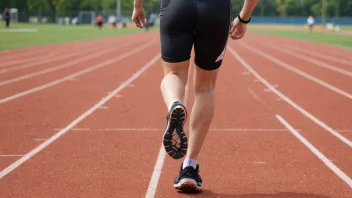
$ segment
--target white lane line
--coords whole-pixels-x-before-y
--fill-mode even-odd
[[[47,56],[51,54],[44,54],[51,50],[45,49],[35,49],[37,50],[29,49],[25,49],[30,51],[25,51],[15,50],[11,52],[15,52],[17,53],[12,53],[11,56],[5,57],[7,58],[9,58],[2,63],[4,64],[8,64],[8,63],[12,64],[12,61],[13,63],[15,59],[18,61],[27,60],[24,62],[28,62],[29,61],[27,57],[36,57],[32,59],[44,58],[48,58]],[[63,52],[68,51],[72,51],[81,50],[82,48],[86,48],[90,46],[88,43],[88,45],[85,43],[83,43],[78,44],[73,44],[73,46],[71,47],[66,47],[66,49],[64,51],[60,49],[57,49],[57,47],[61,47],[60,48],[64,47],[64,45],[60,46],[52,46],[56,49],[53,50],[56,50],[55,53],[56,56],[60,56]],[[18,63],[17,61],[16,65]],[[24,57],[26,58],[21,58]]]
[[[109,107],[107,106],[103,106],[99,107],[99,109],[109,109]]]
[[[65,55],[68,50],[66,49],[64,50],[57,51],[47,54],[46,54],[47,52],[35,55],[32,55],[30,58],[18,59],[20,57],[14,57],[12,58],[17,60],[6,61],[8,62],[6,62],[0,63],[0,68],[3,67],[8,67],[12,65],[29,62],[34,60],[35,61],[47,59],[49,59],[53,57],[57,57],[63,55]],[[75,47],[69,51],[71,51],[71,52],[76,50],[81,51],[82,51],[82,48],[88,47],[86,46],[81,46],[79,47]],[[42,55],[44,56],[41,56]]]
[[[351,66],[352,66],[352,61],[344,60],[345,59],[335,57],[320,53],[309,50],[308,50],[301,48],[289,45],[285,45],[286,48],[290,48],[290,49],[295,51],[298,52],[304,52],[305,54],[309,54],[317,57],[322,58],[326,60],[335,61],[333,62],[344,64]]]
[[[158,184],[158,183],[161,173],[166,155],[166,153],[163,144],[161,144],[161,147],[160,147],[157,159],[151,179],[149,183],[148,189],[146,193],[146,198],[154,198]],[[188,96],[189,83],[187,83],[185,87],[185,95],[183,100],[184,105],[187,106]],[[190,65],[188,75],[188,79],[190,78],[190,74],[192,70],[193,66],[192,64],[192,68]],[[186,81],[189,82],[189,81],[190,80]]]
[[[156,163],[154,167],[154,168],[151,179],[149,183],[148,189],[146,193],[146,198],[154,198],[158,183],[161,173],[166,155],[166,153],[163,147],[160,147]]]
[[[239,44],[251,51],[256,53],[261,56],[277,64],[278,65],[291,71],[321,85],[324,87],[329,89],[337,93],[350,99],[352,99],[352,95],[327,83],[326,82],[321,80],[302,71],[268,54],[262,51],[255,48],[249,46],[241,41],[239,41]]]
[[[251,88],[248,88],[248,90],[255,99],[256,99],[264,105],[267,109],[271,111],[273,109],[267,105]]]
[[[78,58],[72,61],[66,62],[62,64],[60,64],[54,67],[52,67],[42,70],[28,74],[11,79],[4,81],[0,82],[0,86],[6,85],[9,84],[27,79],[37,76],[55,71],[61,69],[73,66],[74,65],[85,61],[90,60],[95,58],[106,54],[127,46],[132,44],[134,43],[130,43],[130,44],[123,45],[116,47],[111,47],[98,52],[97,53],[89,54],[80,58]],[[68,80],[77,80],[74,78],[72,78]]]
[[[293,51],[288,50],[284,48],[275,46],[269,46],[269,47],[281,52],[283,52],[289,54],[302,60],[304,60],[308,62],[324,68],[328,69],[332,71],[334,71],[347,76],[352,77],[352,72],[350,72],[340,68],[334,66],[326,63],[304,55],[299,54]]]
[[[352,179],[350,178],[334,164],[316,148],[298,132],[285,120],[279,115],[276,115],[276,118],[299,140],[311,151],[328,167],[339,177],[344,181],[352,188]]]
[[[110,94],[105,97],[92,107],[73,121],[63,129],[58,132],[47,140],[29,152],[6,168],[0,172],[0,179],[4,177],[5,176],[35,155],[66,133],[72,129],[73,127],[86,118],[112,98],[122,90],[127,87],[130,83],[137,79],[145,71],[159,60],[160,56],[160,53],[159,53],[151,60],[135,73],[128,79],[125,81]]]
[[[58,55],[59,54],[51,53],[49,54],[45,55],[47,56],[41,57],[39,56],[22,59],[17,60],[13,61],[3,62],[5,63],[0,63],[0,68],[3,67],[7,67],[13,65],[22,63],[29,62],[33,60],[43,59],[46,58],[50,58]],[[60,52],[61,54],[61,51]]]
[[[318,125],[336,137],[349,146],[352,147],[352,142],[340,134],[323,122],[321,121],[310,113],[298,105],[290,99],[275,88],[268,82],[263,78],[246,62],[229,46],[228,47],[229,51],[234,57],[236,59],[247,69],[258,79],[265,85],[270,89],[277,95],[297,110],[310,119]]]
[[[21,157],[25,155],[10,155],[0,154],[0,157]]]
[[[141,46],[121,55],[103,62],[99,64],[94,65],[85,69],[67,76],[59,79],[31,89],[19,93],[6,98],[0,99],[0,104],[3,103],[7,102],[32,93],[51,87],[68,80],[82,75],[84,74],[95,70],[112,64],[123,59],[132,55],[140,51],[141,51],[156,41],[153,40]]]
[[[38,28],[18,28],[16,29],[0,29],[0,32],[38,32]]]
[[[166,155],[166,153],[162,144],[159,150],[156,163],[152,174],[146,194],[145,198],[154,198],[158,184],[158,183],[161,173]]]
[[[52,63],[50,62],[58,61],[75,56],[79,55],[86,54],[96,51],[97,50],[93,48],[91,49],[86,50],[82,51],[79,51],[72,53],[67,54],[59,56],[56,56],[56,58],[49,58],[38,61],[20,65],[21,66],[16,66],[8,68],[2,69],[1,68],[0,73],[7,73],[9,72],[28,68],[33,67],[47,63]]]

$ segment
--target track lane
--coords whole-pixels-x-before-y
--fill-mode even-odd
[[[18,59],[31,57],[36,56],[40,56],[44,53],[45,53],[58,50],[67,49],[73,49],[77,47],[92,46],[99,46],[102,42],[111,41],[111,39],[117,40],[121,40],[135,38],[139,37],[144,36],[149,33],[142,32],[131,34],[121,35],[103,38],[89,39],[70,41],[71,42],[58,43],[43,45],[31,47],[27,47],[18,49],[14,49],[2,51],[0,51],[0,61],[3,62],[12,61]],[[149,32],[150,33],[153,31]]]
[[[263,75],[266,79],[270,79],[271,83],[279,86],[279,90],[284,92],[291,99],[296,102],[323,121],[329,125],[333,124],[331,127],[335,129],[345,128],[349,128],[351,120],[348,116],[352,109],[352,104],[349,99],[338,94],[314,82],[283,68],[267,59],[257,55],[239,45],[231,45],[253,68]],[[252,59],[253,55],[255,55],[256,59]],[[322,97],[327,96],[329,97]]]
[[[106,96],[109,91],[113,89],[115,85],[127,76],[132,74],[138,67],[150,59],[150,56],[155,55],[157,51],[155,48],[159,45],[155,43],[148,48],[135,56],[141,57],[137,59],[127,59],[121,60],[120,64],[125,66],[117,68],[112,65],[81,76],[79,81],[69,81],[59,84],[52,88],[41,91],[35,94],[29,95],[22,99],[15,100],[1,105],[1,121],[2,134],[6,138],[0,139],[0,149],[1,153],[8,153],[12,154],[25,153],[30,149],[40,144],[36,139],[46,139],[56,132],[58,132],[53,129],[62,127],[72,120],[94,103],[96,101]]]
[[[84,44],[77,46],[72,47],[68,46],[67,48],[60,49],[53,51],[45,51],[38,55],[33,55],[29,57],[21,58],[20,57],[9,61],[7,61],[0,63],[0,71],[6,69],[15,68],[13,67],[18,67],[21,65],[28,63],[33,63],[44,60],[58,57],[63,55],[68,54],[69,51],[74,52],[82,51],[82,49],[86,49],[92,46],[92,43],[86,43],[83,45]]]
[[[349,61],[335,57],[330,55],[317,52],[297,47],[290,45],[284,45],[286,48],[298,53],[304,53],[304,55],[308,55],[313,58],[318,59],[322,61],[326,61],[329,64],[335,64],[339,65],[339,66],[347,69],[352,67],[352,61]]]
[[[302,71],[323,81],[337,88],[350,94],[352,94],[352,85],[351,87],[352,79],[352,73],[346,70],[340,71],[345,73],[339,73],[323,67],[321,67],[315,64],[310,63],[304,60],[302,60],[296,57],[276,49],[272,49],[271,47],[266,47],[267,43],[260,43],[256,42],[251,39],[252,40],[246,40],[245,44],[251,47],[255,47],[256,49],[261,51],[274,57]],[[334,67],[338,70],[340,68]]]
[[[72,60],[73,64],[71,65],[65,63],[54,67],[50,68],[48,74],[43,71],[44,74],[39,75],[23,80],[1,86],[0,87],[1,92],[0,97],[2,99],[15,95],[51,82],[55,80],[60,79],[73,74],[100,64],[106,61],[110,60],[128,53],[137,47],[142,45],[146,42],[140,41],[138,42],[132,42],[126,43],[120,47],[113,47],[99,56],[92,57],[92,59],[87,59],[82,61],[78,60],[81,58],[74,59]],[[59,68],[55,71],[55,67],[59,67],[61,66],[67,66],[69,67]],[[77,78],[72,80],[78,80],[79,76]],[[51,68],[52,69],[54,71],[50,72]],[[119,64],[117,61],[116,63],[118,66]],[[1,82],[6,82],[5,80]]]
[[[352,50],[339,47],[313,42],[308,41],[304,40],[291,38],[286,38],[272,35],[253,33],[255,32],[250,32],[243,38],[255,37],[259,37],[263,39],[261,40],[272,40],[272,41],[271,45],[286,44],[290,45],[304,49],[328,55],[329,56],[333,56],[337,58],[342,59],[346,61],[352,62],[352,57],[348,54],[350,54]]]
[[[125,124],[136,127],[144,127],[146,123],[154,126],[165,114],[161,97],[156,97],[161,94],[159,89],[162,72],[159,60],[133,83],[136,87],[127,87],[118,94],[124,97],[112,98],[103,105],[110,109],[98,109],[75,127],[79,128],[90,127],[90,131],[70,131],[47,148],[39,153],[16,170],[2,179],[0,183],[4,188],[2,195],[9,195],[13,192],[20,196],[34,197],[51,196],[58,196],[64,194],[68,196],[107,196],[130,197],[140,196],[144,194],[148,185],[149,178],[154,166],[154,159],[158,152],[158,148],[150,145],[160,145],[162,132],[150,131],[125,131],[115,132],[98,130],[105,127],[107,122],[119,127]],[[126,64],[133,63],[135,67],[140,67],[158,54],[158,48],[155,44],[152,49],[144,51],[143,56],[137,59],[130,59]],[[119,80],[110,80],[105,82],[106,87],[119,86]],[[153,117],[149,116],[141,117],[141,113],[145,114],[145,112],[153,112]],[[104,77],[108,78],[115,75],[104,72]],[[125,114],[120,109],[125,109],[129,112]],[[36,177],[35,182],[30,178]],[[90,76],[90,78],[97,78],[97,76]],[[90,92],[91,97],[95,92]],[[43,161],[47,162],[43,166]],[[126,73],[123,78],[127,77]]]
[[[281,48],[285,50],[290,52],[292,54],[298,54],[307,58],[305,59],[312,59],[317,61],[324,62],[328,64],[347,71],[351,72],[352,70],[352,61],[348,61],[338,57],[331,54],[324,53],[319,51],[320,49],[320,45],[318,48],[318,46],[313,49],[306,48],[295,46],[296,42],[293,41],[289,39],[282,40],[282,39],[278,37],[274,37],[266,38],[268,37],[263,37],[263,35],[256,35],[254,36],[250,36],[250,40],[246,38],[244,39],[248,42],[250,42],[256,40],[256,44],[259,44],[267,46],[269,48]],[[344,52],[341,52],[342,54],[349,53],[348,51]],[[331,46],[326,45],[325,48],[329,48]],[[332,51],[335,49],[333,48],[330,50]],[[286,51],[285,54],[289,54]],[[314,45],[314,43],[311,44]]]
[[[272,106],[276,113],[277,113],[283,117],[296,128],[300,129],[301,134],[325,155],[336,163],[336,165],[342,169],[347,175],[352,176],[352,172],[350,167],[352,163],[351,148],[344,142],[310,119],[298,109],[289,103],[284,101],[284,99],[271,91],[267,91],[268,87],[263,85],[262,83],[257,83],[257,90],[259,97],[262,97],[264,102],[270,106]],[[325,124],[337,130],[337,125],[341,124],[342,120],[341,117],[333,119],[332,113],[339,113],[344,112],[340,109],[330,109],[331,112],[327,113],[318,112],[314,110],[314,105],[320,105],[318,104],[323,99],[317,100],[313,103],[306,104],[312,100],[301,99],[309,96],[306,93],[309,83],[305,83],[305,88],[300,88],[298,93],[292,91],[292,84],[289,85],[282,83],[286,80],[290,80],[292,74],[287,74],[278,70],[272,70],[268,67],[263,68],[258,65],[266,65],[264,60],[257,58],[253,60],[252,56],[248,56],[248,52],[244,49],[236,49],[237,53],[240,54],[241,58],[251,66],[262,78],[270,83],[272,87],[275,85],[279,85],[278,87],[274,88],[290,100],[296,103],[300,107],[317,118]],[[269,94],[276,98],[275,100],[264,97]],[[316,91],[316,94],[321,94],[322,90]],[[300,80],[293,80],[297,84]],[[348,141],[347,137],[341,136],[344,138]],[[333,97],[330,93],[329,98]],[[280,82],[274,81],[280,79]],[[266,90],[263,92],[259,92],[262,90]],[[280,73],[280,75],[274,75]]]
[[[70,61],[78,59],[83,56],[93,56],[98,53],[108,50],[112,48],[116,48],[121,45],[123,46],[129,40],[124,40],[117,45],[118,42],[114,42],[113,40],[109,42],[107,40],[104,44],[103,41],[99,46],[95,47],[83,48],[80,50],[74,51],[72,52],[68,51],[60,56],[56,57],[52,59],[44,59],[29,63],[22,64],[14,67],[4,68],[0,70],[0,80],[6,80],[20,76],[54,67],[56,65],[66,64]]]

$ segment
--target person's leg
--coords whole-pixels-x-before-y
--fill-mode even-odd
[[[215,110],[215,97],[214,93],[217,76],[219,69],[213,70],[205,70],[196,66],[194,76],[194,98],[195,98],[190,119],[190,123],[189,146],[187,156],[187,158],[193,160],[197,160],[199,154],[207,134],[212,121]]]
[[[187,118],[187,113],[186,108],[183,104],[183,99],[187,81],[190,55],[194,40],[194,22],[190,19],[194,19],[195,13],[193,1],[187,0],[171,1],[173,0],[164,0],[161,2],[160,23],[161,52],[163,61],[164,78],[161,83],[160,87],[162,95],[168,111],[166,125],[163,140],[164,148],[168,155],[174,159],[180,159],[187,153],[188,141],[183,129],[184,124]]]
[[[200,19],[196,28],[195,51],[195,61],[196,67],[194,77],[194,88],[195,100],[190,121],[190,139],[187,157],[188,158],[196,160],[198,156],[212,121],[215,109],[214,98],[214,93],[217,76],[220,67],[225,53],[230,29],[231,15],[230,11],[231,7],[230,1],[226,0],[213,1],[211,0],[198,1],[199,7],[203,8],[199,11]]]
[[[199,167],[197,160],[203,144],[205,140],[215,112],[215,98],[214,93],[217,76],[224,56],[230,28],[231,16],[230,12],[231,8],[229,0],[201,0],[197,1],[198,13],[198,20],[196,25],[194,49],[195,49],[195,64],[196,66],[194,76],[194,95],[195,99],[191,114],[190,122],[188,150],[187,155],[183,163],[179,176],[175,181],[175,186],[179,189],[186,191],[201,190],[202,180],[198,173]]]
[[[185,86],[187,83],[188,72],[190,60],[188,60],[178,63],[170,63],[163,61],[164,78],[163,79],[161,83],[161,90],[164,101],[168,108],[169,110],[174,101],[178,101],[182,103],[184,103],[183,96],[184,98],[185,92]]]

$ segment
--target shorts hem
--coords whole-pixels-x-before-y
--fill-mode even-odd
[[[196,61],[194,62],[197,67],[207,71],[212,71],[216,70],[220,68],[222,64],[222,60],[219,61],[212,64],[210,65],[212,66],[203,67],[205,66]]]
[[[162,60],[165,62],[172,63],[176,63],[183,62],[189,60],[190,60],[191,57],[185,58],[178,58],[178,59],[166,57],[164,56],[162,56]]]

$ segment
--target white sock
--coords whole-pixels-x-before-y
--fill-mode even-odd
[[[169,105],[168,106],[168,110],[170,111],[173,104],[173,103],[177,101],[180,102],[180,100],[176,99],[172,101],[171,101]]]
[[[186,158],[183,163],[183,169],[187,167],[188,166],[192,166],[195,170],[197,165],[197,160],[192,159],[188,158]]]

